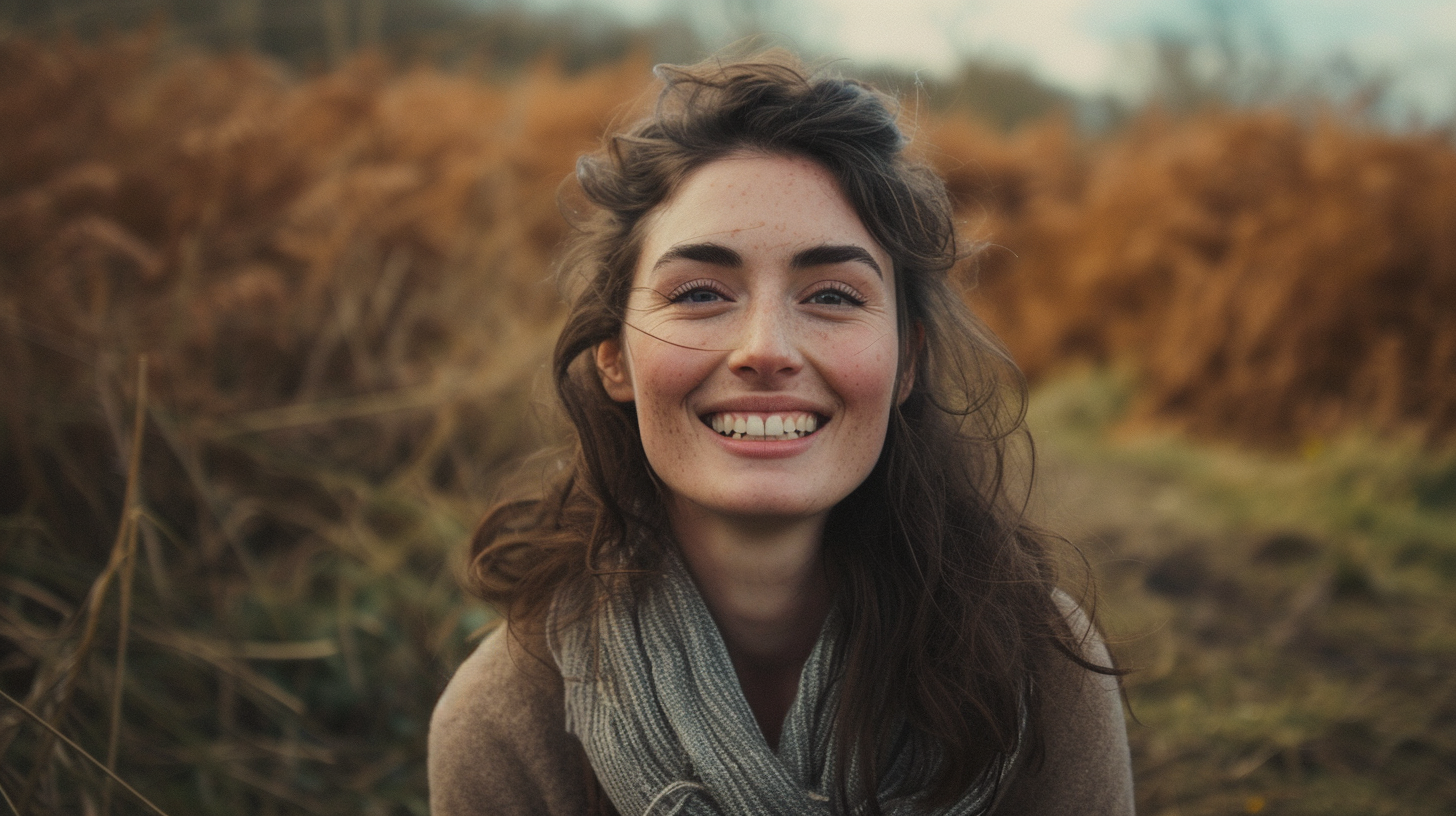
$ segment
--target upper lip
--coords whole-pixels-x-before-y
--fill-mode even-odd
[[[798,412],[811,413],[824,417],[830,416],[830,411],[823,406],[804,399],[785,395],[760,394],[762,395],[746,395],[716,400],[699,412],[703,416],[727,412],[750,413],[771,413]]]

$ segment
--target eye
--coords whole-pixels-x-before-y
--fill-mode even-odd
[[[825,285],[813,293],[802,302],[809,304],[831,306],[863,306],[865,301],[843,284],[831,283]]]
[[[704,304],[730,300],[729,296],[716,281],[704,280],[694,280],[679,286],[667,295],[667,300],[673,303]]]

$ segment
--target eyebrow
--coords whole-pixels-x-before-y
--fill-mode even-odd
[[[791,267],[798,269],[852,262],[862,263],[870,267],[879,277],[883,278],[883,269],[864,248],[849,244],[824,244],[805,249],[794,254],[790,261]],[[685,260],[732,268],[737,268],[743,265],[742,257],[736,251],[716,243],[707,242],[673,246],[654,262],[654,269],[676,260]]]
[[[735,251],[716,243],[694,243],[674,246],[665,252],[654,264],[654,270],[675,260],[684,260],[700,262],[723,267],[736,268],[742,266],[742,257]]]
[[[879,277],[883,278],[883,272],[880,266],[866,250],[856,245],[820,245],[800,251],[793,256],[791,264],[795,269],[802,268],[831,265],[850,262],[859,262],[871,267]]]

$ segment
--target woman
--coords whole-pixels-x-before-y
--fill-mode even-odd
[[[560,274],[579,289],[554,354],[555,386],[575,430],[575,454],[548,478],[541,494],[495,506],[472,542],[471,588],[508,617],[457,672],[436,708],[430,740],[431,805],[435,814],[1074,813],[1131,813],[1131,781],[1116,673],[1088,618],[1057,588],[1051,539],[1027,524],[1003,474],[1007,439],[1020,430],[1025,385],[999,345],[968,312],[946,277],[958,257],[949,202],[938,178],[904,155],[905,140],[885,99],[855,81],[807,76],[790,60],[773,54],[756,62],[658,68],[664,87],[655,112],[579,162],[576,180],[596,210],[566,251]]]

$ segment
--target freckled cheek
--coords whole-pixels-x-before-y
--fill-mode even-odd
[[[893,349],[873,349],[856,353],[842,352],[824,360],[821,370],[825,372],[832,388],[852,411],[857,412],[860,418],[869,420],[869,412],[887,409],[892,400],[896,373],[897,360]]]
[[[701,357],[706,356],[690,352],[667,354],[644,350],[633,356],[633,384],[640,422],[651,424],[658,433],[677,434],[684,433],[689,429],[682,427],[682,420],[687,418],[685,399],[705,378],[706,374]]]

